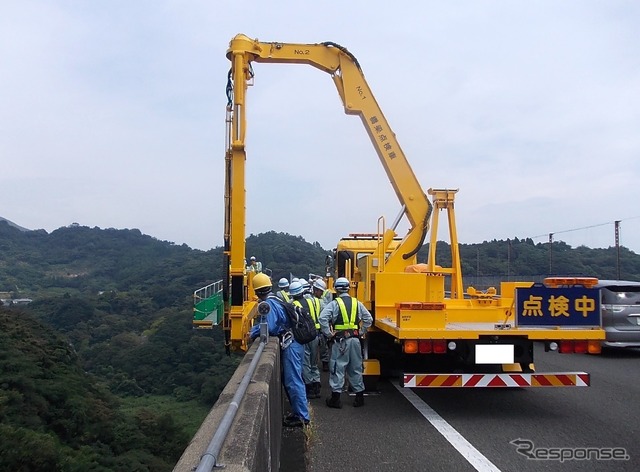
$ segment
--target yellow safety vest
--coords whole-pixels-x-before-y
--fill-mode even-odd
[[[313,320],[314,320],[316,329],[320,329],[320,325],[318,320],[320,309],[320,303],[319,299],[315,298],[312,299],[308,298],[304,298],[306,301],[308,306],[309,312]],[[293,304],[298,306],[302,308],[302,303],[298,300],[293,300]]]
[[[336,300],[338,304],[342,317],[342,324],[337,324],[333,327],[338,331],[343,330],[358,330],[357,320],[358,302],[356,298],[352,297],[337,297]],[[345,298],[348,298],[350,302],[350,310],[347,309],[345,302]]]

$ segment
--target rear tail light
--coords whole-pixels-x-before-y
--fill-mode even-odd
[[[560,341],[560,345],[559,350],[560,353],[573,353],[574,351],[574,342],[572,341]]]
[[[588,353],[591,354],[600,354],[602,349],[601,342],[596,340],[592,340],[588,341]]]
[[[437,354],[442,354],[447,352],[447,344],[446,340],[434,340],[433,343],[433,352]]]
[[[432,341],[430,340],[419,340],[418,343],[418,347],[419,353],[424,354],[432,353],[433,348],[432,347]]]
[[[581,341],[575,341],[574,346],[574,352],[577,353],[587,353],[588,347],[588,341],[584,340],[579,340]]]
[[[596,348],[591,346],[591,342],[586,340],[577,340],[575,341],[560,341],[559,352],[562,353],[584,353],[591,352],[591,350]]]
[[[423,339],[421,340],[404,340],[403,345],[403,352],[407,354],[414,354],[418,353],[423,354],[429,354],[433,353],[438,354],[443,354],[447,352],[447,340],[437,340]]]
[[[418,341],[416,340],[405,340],[403,344],[403,349],[405,353],[410,354],[414,354],[418,352]]]

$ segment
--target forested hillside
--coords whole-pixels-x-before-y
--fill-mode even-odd
[[[75,225],[52,231],[22,231],[0,220],[0,298],[31,298],[33,302],[25,306],[0,309],[0,471],[32,470],[61,471],[169,471],[239,363],[240,354],[226,356],[221,329],[197,332],[191,328],[193,290],[219,279],[222,272],[222,249],[201,251],[142,235],[140,231],[92,228]],[[617,278],[640,280],[640,256],[628,250],[572,248],[559,241],[550,246],[517,239],[460,246],[465,284],[474,284],[479,288],[492,280],[551,275],[575,275]],[[247,257],[255,255],[276,279],[284,276],[325,272],[325,257],[329,251],[298,236],[271,232],[247,237]],[[450,246],[438,242],[438,264],[445,266],[450,263]],[[427,246],[419,252],[419,262],[426,261]]]
[[[192,291],[221,277],[222,253],[220,248],[205,252],[154,239],[135,230],[98,229],[79,226],[63,227],[49,234],[43,231],[21,231],[0,221],[0,290],[5,298],[32,298],[31,305],[0,309],[0,471],[56,471],[169,471],[238,365],[242,354],[225,355],[222,330],[200,331],[192,330]],[[269,233],[248,238],[247,245],[275,274],[306,273],[324,269],[324,250],[292,235]]]
[[[23,311],[0,309],[0,471],[111,471],[170,470],[183,447],[190,438],[178,425],[171,415],[148,408],[141,408],[133,413],[126,414],[120,410],[118,398],[111,393],[99,377],[85,370],[80,357],[68,340]]]
[[[475,244],[460,244],[459,248],[465,284],[474,284],[476,280],[484,281],[506,280],[510,278],[542,278],[546,276],[585,276],[603,279],[617,279],[619,269],[620,279],[629,280],[640,280],[640,256],[624,247],[620,248],[619,255],[615,247],[593,249],[583,246],[574,248],[561,241],[554,242],[551,248],[548,243],[535,243],[530,239],[516,239],[510,240],[496,240]],[[451,265],[450,245],[443,242],[438,242],[437,253],[437,262],[444,267]],[[428,245],[424,245],[417,255],[421,262],[427,261]]]

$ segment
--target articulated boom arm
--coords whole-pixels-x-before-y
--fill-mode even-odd
[[[228,199],[227,218],[231,239],[234,243],[231,248],[231,273],[237,275],[244,256],[244,164],[245,158],[244,143],[246,123],[245,116],[245,101],[248,82],[253,78],[252,62],[286,63],[308,64],[330,74],[335,84],[347,114],[360,116],[412,228],[387,261],[386,268],[391,271],[402,271],[406,265],[415,261],[415,255],[422,245],[428,229],[432,206],[420,185],[368,85],[355,57],[344,48],[334,43],[305,44],[263,43],[243,35],[238,35],[231,40],[227,55],[232,63],[230,78],[233,84],[228,111],[230,127],[230,140],[227,154],[232,190]]]

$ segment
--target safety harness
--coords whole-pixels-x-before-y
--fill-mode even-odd
[[[319,319],[320,305],[320,300],[314,297],[313,299],[309,298],[304,298],[307,303],[309,312],[313,320],[314,320],[316,329],[320,329]],[[302,302],[298,299],[293,300],[293,304],[303,308]]]
[[[281,298],[286,302],[290,303],[291,301],[291,299],[288,293],[284,290],[281,290],[277,293],[281,294]]]
[[[342,318],[342,324],[336,324],[334,327],[336,331],[336,337],[341,337],[345,338],[354,337],[359,337],[357,314],[358,308],[358,302],[356,298],[350,297],[336,297],[336,301],[339,307]]]

